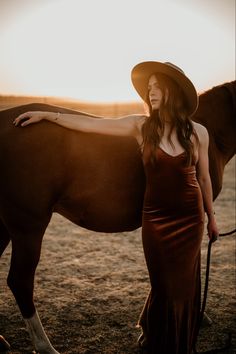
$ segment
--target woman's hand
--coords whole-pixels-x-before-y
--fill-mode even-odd
[[[48,112],[36,111],[32,111],[30,112],[26,112],[17,117],[13,122],[14,125],[16,126],[21,125],[22,127],[26,126],[30,124],[39,122],[44,119],[47,113]]]
[[[208,221],[207,227],[209,240],[212,240],[210,241],[215,242],[219,237],[219,231],[216,223],[215,218],[210,218]]]

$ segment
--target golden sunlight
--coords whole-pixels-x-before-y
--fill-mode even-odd
[[[21,13],[15,20],[4,27],[0,36],[0,44],[4,54],[1,59],[0,72],[1,78],[0,93],[69,97],[85,100],[100,101],[125,101],[139,99],[132,87],[130,80],[130,71],[137,62],[147,60],[172,61],[184,69],[186,73],[193,81],[199,91],[207,89],[214,85],[234,79],[234,35],[228,31],[215,20],[190,6],[181,6],[181,2],[149,0],[145,3],[133,0],[114,2],[108,0],[88,1],[61,0],[44,2]]]

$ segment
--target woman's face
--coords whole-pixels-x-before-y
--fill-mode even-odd
[[[152,110],[157,109],[159,109],[163,98],[163,93],[160,88],[158,82],[158,80],[155,75],[153,75],[149,78],[148,87],[148,93],[149,99],[152,109]]]

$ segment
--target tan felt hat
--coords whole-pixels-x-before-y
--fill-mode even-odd
[[[151,75],[157,73],[162,73],[172,78],[182,89],[189,103],[189,114],[191,115],[197,110],[198,104],[198,96],[195,88],[193,84],[179,67],[169,62],[166,62],[147,61],[137,64],[132,70],[131,75],[131,79],[134,87],[142,99],[145,101],[147,100],[147,92],[148,82]]]

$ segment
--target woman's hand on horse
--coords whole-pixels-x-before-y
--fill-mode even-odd
[[[45,114],[46,112],[37,111],[34,111],[30,112],[26,112],[17,117],[13,122],[14,125],[16,126],[21,125],[22,127],[26,126],[30,124],[39,122],[45,118],[46,114]]]

